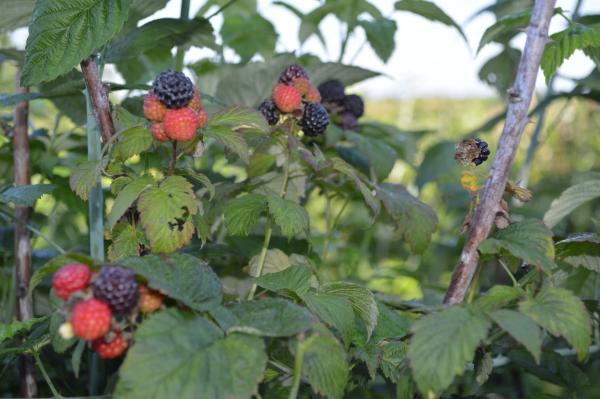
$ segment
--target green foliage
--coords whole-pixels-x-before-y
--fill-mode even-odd
[[[414,378],[420,391],[425,395],[431,393],[436,394],[447,388],[452,382],[455,376],[463,374],[467,362],[473,359],[476,348],[486,336],[491,323],[482,313],[471,307],[452,306],[442,311],[421,318],[412,325],[411,330],[414,335],[408,348],[408,354]]]
[[[38,317],[23,321],[15,321],[8,324],[0,324],[0,343],[13,338],[26,332],[30,330],[34,325],[38,324],[47,319],[47,315],[43,317]]]
[[[174,310],[168,310],[154,315],[139,328],[135,336],[136,344],[129,352],[121,369],[114,398],[162,398],[166,397],[219,399],[242,398],[250,398],[257,390],[257,383],[261,379],[267,360],[264,350],[264,343],[259,338],[237,333],[225,336],[219,328],[202,317]]]
[[[369,21],[361,20],[357,22],[365,31],[367,39],[375,52],[382,61],[387,62],[391,56],[395,48],[395,42],[394,38],[397,28],[396,22],[393,20],[384,18]]]
[[[44,195],[52,193],[56,186],[51,184],[35,184],[29,185],[12,187],[0,192],[0,203],[7,203],[11,202],[17,205],[33,206],[38,199]]]
[[[595,198],[600,197],[600,180],[590,180],[585,182],[574,185],[565,190],[559,197],[552,201],[550,207],[544,216],[544,222],[548,227],[552,228],[558,224],[564,217],[568,215],[581,205]]]
[[[600,236],[593,233],[583,233],[570,236],[564,240],[556,243],[557,259],[558,259],[574,267],[582,267],[600,274]]]
[[[309,309],[319,317],[321,321],[337,329],[343,340],[347,344],[351,341],[354,330],[355,322],[354,312],[352,304],[346,298],[332,294],[317,292],[314,293],[310,292],[301,296]]]
[[[34,6],[35,0],[7,0],[3,3],[4,11],[0,16],[0,32],[2,33],[26,26],[30,19],[32,10]]]
[[[488,292],[478,298],[474,304],[483,310],[488,311],[493,311],[510,305],[525,295],[525,293],[521,288],[502,285],[495,285]]]
[[[90,55],[94,49],[99,48],[110,40],[120,29],[126,20],[131,0],[81,0],[75,10],[70,0],[37,0],[34,8],[26,50],[26,56],[21,80],[24,86],[29,86],[53,79],[69,71],[82,60]]]
[[[467,42],[466,37],[460,26],[449,17],[445,12],[432,2],[421,0],[400,0],[394,4],[397,10],[411,12],[433,21],[442,23],[455,28]]]
[[[262,336],[273,337],[289,337],[306,330],[310,327],[310,315],[307,310],[287,300],[274,298],[270,298],[256,301],[245,301],[237,304],[230,308],[231,312],[237,317],[237,323],[227,331],[238,331]]]
[[[131,157],[149,149],[153,142],[152,134],[146,126],[134,126],[119,133],[120,137],[113,147],[112,150],[115,157],[124,161]]]
[[[249,193],[228,202],[224,208],[224,212],[225,224],[231,235],[240,235],[244,236],[249,234],[251,228],[256,224],[263,213],[267,208],[267,201],[266,197],[260,194]]]
[[[540,221],[531,219],[512,224],[505,229],[499,230],[479,246],[479,251],[485,254],[490,254],[499,253],[501,249],[507,250],[514,256],[522,259],[528,263],[542,267],[547,272],[555,268],[554,259],[555,252],[552,237],[552,232]]]
[[[333,282],[322,285],[319,289],[319,292],[342,298],[348,301],[352,306],[356,315],[364,322],[367,330],[367,336],[370,337],[374,330],[377,324],[377,319],[379,311],[372,292],[364,287],[352,283],[344,282]]]
[[[273,25],[265,18],[257,14],[252,14],[248,15],[233,15],[226,18],[220,32],[222,36],[224,44],[233,49],[239,54],[243,62],[247,62],[257,53],[267,57],[271,56],[274,52],[277,36]]]
[[[154,180],[148,176],[143,176],[130,182],[120,190],[114,201],[110,212],[107,217],[107,227],[112,230],[112,229],[127,210],[137,199],[142,192],[148,188],[152,187],[154,184]]]
[[[534,322],[530,318],[523,314],[512,310],[505,309],[501,309],[488,313],[493,321],[527,349],[539,364],[541,355],[542,339],[542,334],[540,330]]]
[[[92,189],[97,185],[100,178],[103,161],[85,161],[76,166],[74,170],[72,170],[69,182],[72,190],[83,200],[87,200]]]
[[[294,265],[286,268],[281,271],[269,273],[256,278],[256,281],[258,285],[266,289],[284,294],[287,293],[292,293],[298,295],[302,295],[306,293],[310,287],[310,280],[312,276],[312,272],[308,267],[301,265]]]
[[[273,194],[267,196],[268,210],[274,221],[281,229],[283,234],[291,238],[293,236],[302,232],[308,232],[310,220],[307,212],[305,208],[291,201]]]

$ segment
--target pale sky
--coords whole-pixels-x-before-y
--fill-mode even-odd
[[[394,11],[392,0],[370,0],[387,16],[391,16],[397,21],[396,50],[386,65],[382,63],[367,45],[355,56],[365,40],[361,30],[350,40],[344,61],[381,72],[386,76],[371,79],[356,86],[355,90],[372,98],[457,97],[478,97],[494,95],[494,91],[477,77],[480,66],[499,51],[500,45],[488,44],[476,57],[475,50],[485,29],[495,21],[491,14],[484,14],[464,25],[471,15],[492,2],[487,0],[433,0],[436,4],[461,25],[469,41],[468,46],[455,30],[442,24],[432,22],[410,13]],[[299,26],[298,18],[285,9],[272,4],[273,0],[258,0],[260,13],[272,22],[280,36],[277,47],[278,51],[298,51],[299,45],[297,37]],[[327,53],[315,37],[308,40],[300,50],[318,55],[324,60],[337,60],[340,44],[339,25],[334,17],[328,16],[321,24],[322,32],[327,39],[328,49]],[[561,75],[572,77],[586,76],[594,66],[579,50],[558,70]],[[144,21],[165,17],[179,17],[180,0],[171,0],[164,9],[156,13]],[[600,13],[600,0],[584,0],[581,14]],[[191,49],[185,61],[191,62],[213,54],[210,50]],[[318,5],[318,1],[298,0],[290,3],[303,11],[308,11]],[[561,17],[554,17],[551,27],[551,33],[563,29],[566,23]],[[576,0],[557,0],[557,6],[569,11],[574,7]],[[19,48],[24,44],[26,29],[12,36]],[[205,0],[191,0],[191,16],[200,8]],[[557,78],[557,88],[569,89],[567,81]],[[524,33],[515,38],[514,44],[520,48],[524,42]],[[211,20],[217,30],[223,21],[219,16]],[[540,72],[537,89],[546,89]],[[227,54],[234,60],[233,54]]]

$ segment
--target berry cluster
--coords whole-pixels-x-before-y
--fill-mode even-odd
[[[476,157],[472,159],[472,161],[475,165],[479,165],[486,161],[490,155],[490,151],[486,142],[478,138],[474,139],[479,149],[479,153]]]
[[[345,94],[345,87],[340,81],[333,79],[322,83],[318,87],[322,100],[323,104],[329,113],[335,116],[334,120],[337,125],[347,130],[356,130],[358,126],[358,119],[364,115],[364,103],[361,97],[355,94]]]
[[[151,131],[155,139],[163,142],[168,140],[187,141],[194,139],[197,128],[203,128],[207,123],[208,115],[202,106],[200,91],[195,87],[190,79],[182,73],[168,70],[159,74],[153,82],[152,89],[144,98],[144,114],[148,120],[153,122]]]
[[[62,325],[59,331],[64,338],[77,337],[91,342],[91,347],[104,359],[114,358],[123,354],[129,345],[131,338],[122,322],[118,322],[116,318],[127,318],[134,319],[138,311],[145,312],[152,312],[161,307],[163,298],[161,294],[137,283],[133,271],[124,267],[116,265],[107,265],[102,267],[99,272],[93,274],[87,265],[73,263],[65,266],[58,270],[53,277],[52,284],[56,295],[65,301],[65,309],[68,316],[68,322]]]
[[[476,166],[480,165],[488,159],[490,152],[488,145],[486,142],[478,138],[468,138],[456,144],[455,159],[460,163],[466,166],[472,163]]]
[[[321,96],[318,89],[313,86],[310,81],[307,73],[301,66],[293,64],[287,67],[280,76],[278,82],[273,88],[271,98],[263,101],[258,108],[270,125],[276,125],[282,120],[282,116],[289,115],[299,121],[305,135],[310,136],[316,136],[322,134],[326,129],[329,123],[329,118],[326,109],[320,104]]]

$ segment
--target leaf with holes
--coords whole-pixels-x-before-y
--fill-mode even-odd
[[[172,252],[186,244],[191,240],[194,230],[192,218],[198,211],[198,204],[190,183],[184,178],[180,176],[169,176],[157,187],[147,188],[138,198],[138,209],[140,213],[140,220],[153,251],[157,253]]]

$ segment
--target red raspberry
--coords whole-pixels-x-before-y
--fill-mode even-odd
[[[299,91],[302,96],[307,95],[312,86],[308,79],[301,77],[302,78],[297,78],[292,81],[292,85]]]
[[[153,123],[151,127],[151,131],[154,138],[159,141],[164,142],[169,140],[169,138],[166,134],[162,123]]]
[[[177,109],[171,109],[166,112],[163,120],[163,124],[165,132],[169,138],[179,141],[188,141],[194,138],[197,126],[197,117],[193,110],[188,107]]]
[[[72,293],[87,288],[91,274],[89,267],[83,264],[71,263],[59,269],[55,274],[52,281],[52,285],[57,296],[65,300],[67,300]]]
[[[154,94],[150,93],[144,97],[144,102],[143,106],[144,114],[146,118],[152,121],[159,122],[162,120],[167,109],[164,104],[159,101]]]
[[[200,91],[196,88],[194,88],[194,94],[191,100],[188,105],[188,107],[192,109],[193,111],[198,112],[202,109],[202,105]]]
[[[163,300],[163,295],[157,291],[151,289],[144,285],[139,287],[139,291],[140,295],[138,305],[141,312],[146,313],[151,313],[157,310],[161,307]]]
[[[123,338],[120,332],[116,332],[115,336],[109,343],[103,338],[99,338],[93,341],[92,347],[98,354],[100,358],[105,359],[110,359],[115,358],[120,356],[124,353],[128,346],[128,342]]]
[[[321,97],[320,93],[318,89],[314,87],[311,87],[306,97],[308,102],[315,103],[320,103],[321,101]]]
[[[73,308],[70,317],[70,322],[73,328],[74,335],[86,340],[93,340],[102,337],[109,329],[111,324],[112,314],[108,305],[100,300],[92,298],[77,303]]]
[[[206,111],[207,110],[202,109],[198,111],[197,116],[197,126],[198,128],[202,128],[206,126],[208,119],[208,115]]]
[[[288,113],[293,111],[301,105],[302,97],[300,93],[296,88],[292,86],[288,86],[280,83],[273,88],[272,97],[278,109],[284,112]]]

